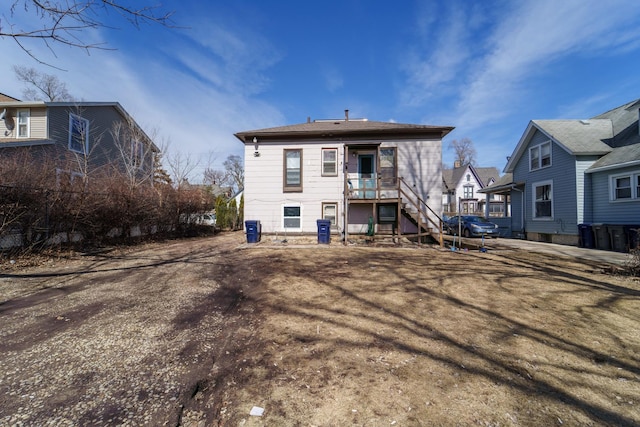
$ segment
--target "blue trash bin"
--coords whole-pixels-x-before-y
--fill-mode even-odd
[[[245,220],[245,226],[247,238],[247,243],[256,243],[260,241],[261,237],[261,232],[260,221],[254,220]]]
[[[578,224],[579,234],[579,245],[580,247],[592,249],[595,248],[595,242],[593,230],[591,224]]]
[[[318,237],[318,244],[329,244],[331,237],[331,220],[317,219]]]

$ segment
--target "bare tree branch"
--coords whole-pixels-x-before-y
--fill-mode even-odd
[[[470,138],[466,137],[459,140],[452,140],[449,144],[449,149],[453,148],[455,153],[455,160],[460,162],[460,165],[463,166],[468,164],[475,165],[476,161],[476,151],[474,147],[473,142]]]
[[[23,94],[24,100],[31,100],[55,102],[57,101],[66,102],[74,101],[74,99],[69,93],[65,83],[59,80],[56,76],[44,73],[40,73],[36,69],[22,66],[14,66],[13,69],[18,79],[27,85],[23,90]]]
[[[88,43],[82,36],[86,30],[100,28],[112,28],[107,23],[107,17],[110,11],[115,11],[129,23],[139,29],[143,23],[153,23],[168,27],[173,27],[171,18],[175,12],[163,11],[161,4],[134,7],[123,5],[122,1],[110,0],[13,0],[8,9],[8,14],[2,12],[0,22],[0,37],[12,38],[28,55],[40,62],[21,40],[34,39],[41,40],[51,50],[50,42],[88,50],[93,49],[107,49],[102,43]],[[22,22],[27,22],[30,27],[22,28],[15,23],[22,12],[28,17]]]

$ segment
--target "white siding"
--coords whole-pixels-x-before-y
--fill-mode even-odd
[[[436,140],[408,141],[402,141],[395,143],[388,143],[382,145],[394,145],[398,147],[398,176],[403,177],[405,181],[413,188],[427,204],[438,216],[442,217],[442,160],[441,139]],[[438,218],[432,214],[429,215],[434,222],[438,223]]]
[[[343,151],[342,144],[320,141],[316,143],[294,144],[264,144],[259,146],[260,157],[254,156],[254,146],[248,143],[245,148],[245,220],[260,220],[263,233],[283,233],[283,205],[301,206],[301,217],[302,233],[317,233],[317,219],[322,218],[322,202],[338,202],[337,222],[341,230],[343,222]],[[283,192],[283,149],[302,149],[302,192]],[[321,175],[321,148],[338,148],[338,176],[330,177]]]

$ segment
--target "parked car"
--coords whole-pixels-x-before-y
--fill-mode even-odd
[[[498,225],[489,221],[483,217],[475,215],[464,215],[460,216],[454,216],[445,221],[444,224],[446,229],[449,234],[457,235],[460,228],[463,237],[482,236],[498,237],[499,234]]]

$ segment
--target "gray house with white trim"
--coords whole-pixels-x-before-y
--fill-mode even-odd
[[[603,249],[626,250],[635,245],[634,236],[628,231],[640,224],[640,133],[639,118],[640,100],[635,100],[587,120],[531,120],[504,169],[511,182],[500,182],[481,191],[485,193],[509,194],[511,201],[510,227],[514,236],[540,241],[574,245],[593,246]]]

